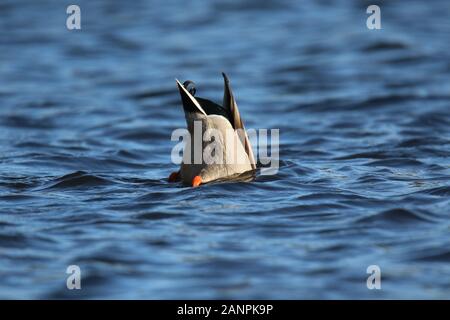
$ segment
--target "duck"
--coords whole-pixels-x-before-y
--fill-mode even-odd
[[[168,178],[168,182],[180,182],[184,185],[195,187],[216,180],[223,180],[256,170],[256,165],[252,147],[241,116],[227,75],[222,73],[224,84],[224,92],[222,106],[207,99],[195,96],[197,90],[194,81],[188,80],[182,83],[175,78],[180,95],[188,132],[191,138],[185,140],[182,160],[179,170],[171,173]],[[202,140],[200,148],[195,146],[195,132],[200,128]],[[216,158],[222,161],[211,161],[211,157],[202,156],[209,150]],[[214,132],[214,138],[205,141],[205,132]]]

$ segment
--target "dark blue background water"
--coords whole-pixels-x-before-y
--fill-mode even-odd
[[[66,30],[66,3],[59,1],[2,1],[0,5],[0,298],[446,298],[450,298],[450,45],[450,6],[448,1],[381,1],[382,31],[366,29],[368,1],[251,1],[77,1],[81,8],[82,31]],[[176,167],[170,160],[172,130],[185,125],[174,78],[196,80],[199,95],[220,101],[222,96],[221,70],[229,74],[247,128],[280,128],[280,170],[276,176],[260,176],[252,183],[220,183],[194,189],[168,184],[165,179]],[[73,263],[82,269],[82,291],[66,290],[66,268]],[[379,264],[382,274],[382,291],[366,289],[366,267]]]

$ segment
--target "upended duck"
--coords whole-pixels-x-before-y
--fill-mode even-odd
[[[179,170],[170,174],[169,182],[181,181],[185,185],[194,187],[215,180],[234,176],[257,169],[251,145],[236,103],[227,75],[222,73],[224,80],[224,93],[222,106],[204,98],[194,97],[196,92],[195,84],[189,80],[182,84],[176,80],[181,97],[190,139],[185,140],[183,152],[183,158]],[[195,138],[195,134],[199,134],[203,138],[198,146],[199,140]],[[203,139],[209,131],[211,139]]]

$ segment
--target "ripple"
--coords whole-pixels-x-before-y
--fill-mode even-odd
[[[107,179],[103,178],[87,173],[83,171],[76,171],[78,172],[71,173],[55,179],[47,189],[60,189],[84,187],[92,187],[108,185],[112,184],[113,182]]]
[[[443,197],[450,196],[450,186],[444,186],[440,187],[432,188],[420,191],[420,193],[425,193],[436,196],[441,196]]]
[[[1,120],[4,126],[9,126],[17,128],[39,129],[43,130],[44,129],[51,129],[55,127],[52,123],[53,119],[35,119],[28,116],[20,115],[11,115],[5,117]]]
[[[360,218],[356,220],[356,223],[362,224],[369,223],[369,224],[376,223],[382,223],[388,226],[393,226],[398,225],[419,223],[430,222],[434,222],[424,215],[417,212],[404,209],[400,208],[396,208],[380,212],[376,214]]]
[[[5,195],[0,195],[0,202],[1,200],[10,201],[25,201],[35,199],[36,197],[32,195],[22,194],[9,194]]]
[[[367,163],[366,165],[371,166],[376,166],[395,167],[411,167],[422,166],[425,164],[420,161],[415,159],[399,158],[389,159],[375,161]]]
[[[406,44],[399,41],[386,41],[382,40],[370,44],[370,45],[365,46],[363,49],[364,52],[370,52],[389,51],[393,51],[407,49],[409,46]]]
[[[177,218],[181,218],[185,216],[186,215],[174,213],[153,212],[150,213],[145,213],[137,215],[136,218],[142,220],[160,220]]]
[[[368,159],[384,159],[388,157],[388,153],[385,151],[372,151],[374,152],[369,152],[357,153],[339,157],[335,158],[337,160],[344,160],[359,159],[363,158]]]
[[[430,61],[430,57],[425,55],[417,54],[415,55],[403,55],[398,57],[392,58],[390,58],[384,61],[384,62],[388,64],[399,65],[410,65],[417,64],[423,62]]]
[[[450,144],[450,140],[448,140],[436,137],[422,137],[418,138],[408,139],[398,144],[398,147],[412,148],[420,146],[445,145]]]
[[[430,253],[428,252],[415,258],[414,261],[429,262],[434,262],[449,263],[450,261],[450,251],[446,250],[442,250],[441,252],[435,253]]]
[[[139,92],[128,95],[128,98],[135,100],[143,100],[153,98],[166,97],[170,97],[172,96],[174,91],[173,88],[169,88],[171,89],[148,90]]]
[[[0,233],[0,247],[7,248],[24,248],[27,246],[28,242],[27,237],[22,234],[18,233],[12,234],[8,234]]]

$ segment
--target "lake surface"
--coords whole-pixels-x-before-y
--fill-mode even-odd
[[[129,299],[202,298],[306,299],[315,298],[450,298],[450,13],[448,1],[381,1],[382,30],[369,30],[366,25],[368,1],[253,1],[77,1],[81,9],[81,30],[66,29],[66,5],[58,1],[4,1],[0,4],[0,298],[124,298]],[[171,163],[172,130],[186,126],[175,79],[196,81],[197,95],[221,102],[223,93],[222,70],[229,75],[246,128],[280,128],[280,167],[277,175],[258,175],[254,182],[230,182],[205,185],[195,189],[167,183],[165,178],[178,167]],[[81,267],[81,290],[66,289],[66,269],[70,264]],[[381,270],[381,290],[368,290],[366,268],[377,264]]]

